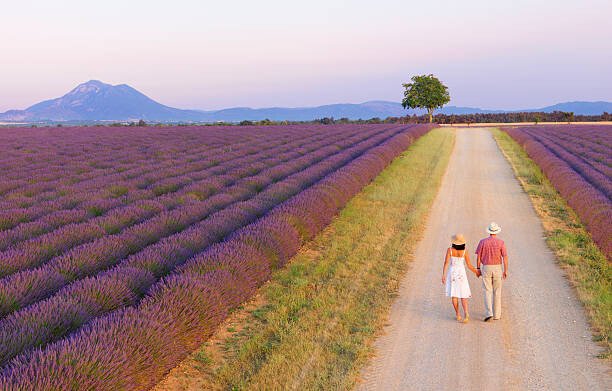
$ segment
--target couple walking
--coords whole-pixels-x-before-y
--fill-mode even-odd
[[[508,256],[504,241],[496,237],[501,231],[501,227],[493,222],[487,227],[488,237],[480,241],[475,252],[477,256],[476,269],[472,266],[469,255],[466,250],[466,241],[462,234],[457,234],[452,237],[451,247],[447,248],[443,269],[442,282],[446,287],[446,296],[451,297],[457,320],[464,322],[469,322],[468,298],[471,298],[471,292],[466,272],[465,266],[478,277],[483,277],[484,300],[486,315],[483,321],[488,322],[492,318],[498,321],[501,317],[501,295],[502,281],[507,277],[508,265]],[[459,298],[464,311],[464,318],[461,317],[459,307]]]

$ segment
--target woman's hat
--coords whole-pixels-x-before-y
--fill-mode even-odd
[[[497,234],[501,232],[501,228],[497,223],[493,222],[491,222],[488,227],[486,231],[490,234]]]
[[[452,236],[452,244],[457,245],[464,245],[466,242],[464,236],[461,234],[456,234]]]

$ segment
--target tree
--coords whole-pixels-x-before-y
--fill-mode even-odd
[[[535,113],[534,118],[536,126],[542,119],[541,120],[541,115],[539,113]]]
[[[433,119],[433,113],[436,108],[440,108],[450,101],[450,96],[447,87],[443,84],[433,74],[427,75],[419,75],[411,77],[412,83],[404,83],[403,86],[405,88],[404,97],[402,101],[402,105],[405,109],[410,108],[422,108],[426,109],[429,116],[429,122],[431,123]]]
[[[568,124],[572,122],[574,119],[574,112],[562,112],[563,115],[565,119],[568,123]]]
[[[257,125],[273,125],[273,123],[270,119],[266,118],[257,122]]]

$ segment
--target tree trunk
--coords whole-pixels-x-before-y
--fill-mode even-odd
[[[433,121],[433,110],[432,108],[428,108],[429,122],[432,123]]]

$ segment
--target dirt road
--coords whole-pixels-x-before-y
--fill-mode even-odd
[[[401,285],[399,295],[392,307],[385,333],[375,343],[377,355],[362,372],[362,381],[356,388],[366,390],[596,390],[612,389],[610,366],[595,357],[601,350],[592,340],[583,309],[545,243],[540,221],[488,129],[458,129],[455,149],[414,260]],[[499,236],[506,241],[510,257],[509,275],[503,286],[502,320],[484,323],[483,297],[481,281],[468,271],[473,297],[470,301],[472,321],[467,324],[457,324],[449,299],[444,296],[443,286],[440,282],[443,256],[454,232],[463,232],[467,239],[468,249],[472,255],[479,239],[487,236],[485,229],[490,221],[499,222],[503,231]]]

